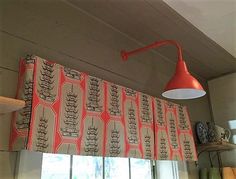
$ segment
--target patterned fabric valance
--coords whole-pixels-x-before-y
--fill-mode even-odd
[[[10,150],[16,150],[25,149],[43,152],[72,154],[98,156],[131,157],[161,160],[197,160],[197,158],[188,113],[186,107],[162,100],[134,90],[120,86],[60,65],[40,58],[36,56],[21,60],[20,65],[20,71],[17,97],[26,100],[26,107],[22,110],[16,113],[12,121],[12,130],[10,140]]]

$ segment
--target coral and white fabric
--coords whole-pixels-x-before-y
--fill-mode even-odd
[[[195,147],[191,126],[186,106],[179,105],[163,100],[156,98],[155,97],[153,101],[154,107],[154,112],[155,134],[155,147],[156,159],[161,160],[195,160],[197,159]]]
[[[58,64],[48,61],[36,56],[31,56],[21,61],[17,98],[22,98],[26,100],[26,107],[22,110],[16,113],[12,121],[12,131],[10,141],[10,149],[15,150],[26,149],[34,151],[97,156],[130,157],[151,159],[176,160],[196,160],[197,158],[189,118],[186,107],[165,101],[134,90],[117,85],[69,68],[64,67]]]

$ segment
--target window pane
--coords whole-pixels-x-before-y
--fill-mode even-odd
[[[102,179],[103,175],[103,158],[101,157],[83,156],[73,156],[72,174],[72,179]]]
[[[232,138],[232,143],[236,144],[236,135],[233,135]]]
[[[236,120],[230,120],[229,122],[228,120],[229,127],[231,131],[231,135],[232,135],[230,143],[231,142],[235,144],[236,144]]]
[[[69,179],[70,169],[70,155],[54,154],[45,154],[47,153],[43,154],[42,169],[41,175],[41,179]]]
[[[160,179],[179,179],[178,166],[177,161],[158,161],[156,162],[157,178]]]
[[[236,120],[230,120],[229,122],[228,120],[229,128],[232,129],[236,129]]]
[[[131,158],[130,161],[131,167],[130,165],[131,169],[131,179],[150,179],[152,178],[151,165],[150,160],[138,159]]]
[[[106,158],[105,159],[105,179],[129,179],[129,162],[128,158],[118,158],[108,157]]]

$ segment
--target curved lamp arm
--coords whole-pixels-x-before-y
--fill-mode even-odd
[[[158,41],[144,47],[130,51],[126,52],[127,51],[121,51],[121,56],[124,61],[126,61],[130,55],[134,55],[134,54],[148,50],[153,48],[158,47],[165,45],[174,45],[178,50],[178,61],[176,65],[176,70],[173,76],[167,84],[163,93],[162,94],[164,97],[172,99],[192,99],[200,97],[205,95],[206,93],[199,82],[189,73],[186,65],[183,59],[181,46],[175,41],[173,40],[164,40],[162,41]]]
[[[182,52],[182,48],[181,47],[176,41],[172,40],[164,40],[160,41],[157,41],[151,44],[144,47],[140,48],[130,51],[126,52],[128,51],[121,51],[121,56],[124,61],[127,61],[129,56],[133,55],[140,52],[146,51],[152,48],[159,47],[164,45],[168,45],[170,44],[176,46],[176,47],[178,50],[178,58],[179,60],[183,60]]]

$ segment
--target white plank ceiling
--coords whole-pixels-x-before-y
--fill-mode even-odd
[[[89,0],[85,1],[79,0],[66,0],[63,2],[68,3],[74,7],[84,11],[125,34],[131,39],[137,41],[140,45],[140,47],[161,39],[170,39],[177,40],[182,46],[184,50],[184,57],[191,71],[207,80],[226,74],[236,72],[236,58],[227,51],[215,42],[179,14],[164,2],[157,0],[131,0],[127,1],[119,0],[109,1]],[[156,48],[155,52],[160,54],[170,60],[176,62],[176,49],[173,47]],[[156,62],[158,65],[158,60]]]
[[[209,37],[225,49],[235,57],[236,57],[236,0],[200,0],[202,1],[196,0],[164,0],[168,5],[174,9],[185,18]]]

